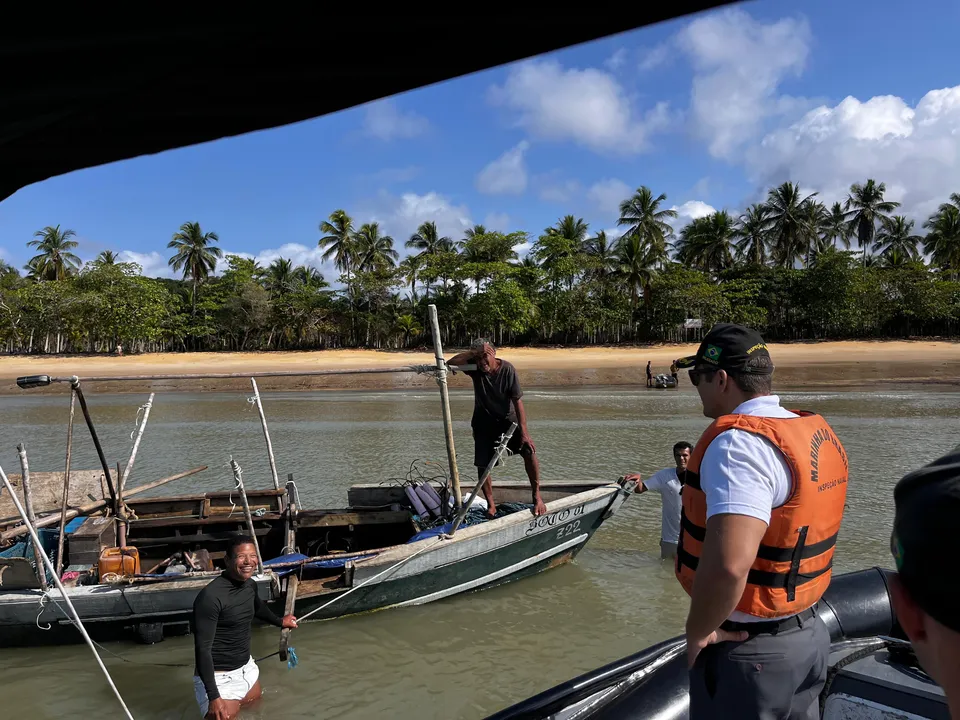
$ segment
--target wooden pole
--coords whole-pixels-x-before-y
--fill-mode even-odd
[[[61,519],[58,538],[58,548],[56,570],[56,577],[62,576],[65,537],[65,530],[67,523],[66,517],[68,510],[73,431],[76,398],[76,394],[71,388],[71,396],[66,450],[63,492],[62,496]]]
[[[34,525],[36,521],[33,508],[28,461],[24,444],[20,443],[17,447],[22,473],[22,489],[26,514],[24,518],[28,525]],[[48,585],[46,578],[46,568],[44,562],[45,552],[37,537],[33,541],[37,575],[43,592],[47,591]]]
[[[78,398],[84,418],[94,443],[104,474],[113,507],[114,515],[119,515],[120,510],[115,486],[111,477],[109,465],[108,464],[97,433],[92,421],[83,393],[80,387],[79,381],[74,381],[71,385]]]
[[[251,378],[255,401],[257,407],[262,428],[266,443],[272,479],[275,489],[279,490],[280,488],[274,453],[268,428],[257,383],[255,378]]]
[[[442,411],[449,467],[456,508],[458,513],[462,505],[462,499],[454,439],[447,381],[447,374],[448,370],[443,355],[437,311],[435,304],[429,304],[429,316],[431,327],[436,361],[437,381],[440,388]]]
[[[284,616],[294,614],[295,605],[299,582],[299,578],[296,571],[289,576],[287,583],[285,602]],[[287,661],[288,655],[289,638],[292,630],[284,627],[281,631],[281,636],[279,648],[279,657],[281,661]]]
[[[43,517],[36,522],[35,527],[40,528],[52,525],[64,519],[68,521],[82,515],[87,515],[105,508],[109,504],[109,500],[99,500],[70,510],[64,515],[54,513]],[[128,498],[168,483],[197,473],[207,469],[207,466],[202,466],[171,476],[163,478],[130,490],[126,494]],[[6,531],[0,534],[0,541],[6,541],[27,533],[29,529],[24,525]]]
[[[148,420],[154,399],[156,393],[151,393],[146,404],[143,407],[144,413],[142,421],[138,429],[129,460],[124,469],[118,484],[118,492],[122,492],[132,470],[141,440],[145,430]]]
[[[238,491],[240,492],[249,533],[252,538],[256,552],[258,564],[258,574],[263,575],[263,563],[260,549],[254,526],[253,520],[244,486],[242,480],[242,470],[238,463],[231,456],[230,463],[237,486]]]
[[[115,695],[122,707],[127,718],[134,719],[124,702],[85,628],[65,588],[54,571],[55,569],[45,553],[41,553],[44,569],[53,573],[53,578],[63,600],[69,608],[72,620],[94,654],[100,667]],[[40,546],[40,539],[34,526],[30,521],[29,514],[20,503],[2,467],[0,467],[0,479],[10,494],[15,505],[36,548]],[[22,479],[26,480],[26,465]]]

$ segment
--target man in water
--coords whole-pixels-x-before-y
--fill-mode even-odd
[[[816,606],[830,582],[833,554],[844,511],[848,474],[846,451],[825,419],[815,413],[787,411],[772,392],[773,361],[760,334],[739,324],[716,324],[703,340],[695,356],[681,360],[701,400],[704,415],[714,420],[698,441],[688,463],[682,491],[682,515],[676,567],[677,578],[692,599],[686,625],[691,718],[780,718],[786,720],[819,720],[819,694],[825,683],[830,647],[829,631],[816,613]]]
[[[522,392],[515,367],[507,361],[497,358],[495,346],[483,337],[473,342],[469,351],[454,356],[446,364],[454,366],[476,364],[477,370],[464,372],[473,380],[475,404],[471,423],[475,445],[474,463],[480,477],[493,456],[496,445],[501,435],[507,431],[513,421],[518,425],[507,447],[510,453],[522,455],[532,489],[533,515],[542,515],[547,511],[540,495],[540,482],[539,465],[534,444],[528,431],[525,411],[522,399]],[[492,517],[496,515],[491,476],[483,484],[483,491],[488,504],[488,514]]]
[[[626,476],[625,480],[637,482],[637,493],[642,493],[649,490],[660,493],[662,505],[661,518],[661,559],[675,558],[680,530],[681,504],[681,487],[687,464],[693,447],[689,442],[679,441],[673,447],[675,467],[662,469],[644,481],[639,473]]]
[[[891,587],[896,618],[909,639],[924,670],[944,689],[952,718],[960,718],[960,600],[960,579],[950,570],[960,551],[956,527],[960,512],[960,445],[945,456],[903,478],[894,489],[895,515],[891,546],[898,572]]]
[[[297,620],[292,614],[279,619],[258,597],[256,585],[252,578],[258,567],[256,550],[252,537],[240,535],[231,540],[225,556],[226,570],[198,593],[193,608],[193,630],[195,634],[195,694],[203,716],[212,720],[231,720],[236,717],[241,707],[260,699],[259,669],[250,652],[252,622],[255,618],[281,628],[297,628]]]

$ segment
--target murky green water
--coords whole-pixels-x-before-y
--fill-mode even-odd
[[[274,657],[260,664],[265,699],[243,718],[480,718],[540,690],[681,632],[688,602],[668,566],[659,562],[659,496],[635,496],[601,529],[574,563],[513,584],[426,605],[304,626],[293,635],[301,665],[290,671]],[[402,475],[415,458],[445,462],[438,394],[430,388],[418,393],[269,393],[264,399],[281,478],[293,472],[305,506],[344,506],[349,485]],[[848,506],[835,561],[839,572],[890,562],[887,549],[892,513],[892,486],[902,475],[960,443],[960,393],[911,387],[910,391],[781,392],[785,405],[823,412],[845,445],[852,465]],[[613,479],[630,470],[650,473],[672,462],[670,448],[680,438],[693,442],[706,425],[693,389],[664,393],[633,388],[563,389],[527,392],[526,405],[545,480]],[[241,394],[165,394],[157,398],[129,486],[134,486],[201,464],[211,469],[156,491],[165,495],[233,487],[227,463],[231,454],[242,464],[247,487],[271,485],[257,411]],[[2,716],[45,718],[115,717],[119,709],[85,645],[3,651],[0,661],[5,688]],[[33,470],[62,470],[68,397],[2,397],[0,462],[8,472],[18,472],[16,442],[26,442]],[[134,665],[106,656],[108,667],[137,720],[200,717],[193,698],[192,669]],[[127,460],[137,409],[147,395],[90,396],[89,403],[110,461]],[[108,649],[141,662],[193,663],[192,639],[184,636],[150,647],[111,642]],[[470,394],[453,397],[457,444],[465,477],[471,477]],[[92,442],[78,431],[73,467],[96,468]],[[254,631],[254,655],[275,651],[279,631],[263,628]],[[522,462],[514,458],[500,476],[523,480]]]

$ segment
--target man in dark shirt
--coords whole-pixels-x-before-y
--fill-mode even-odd
[[[522,392],[515,367],[511,363],[497,358],[494,345],[485,339],[479,339],[473,343],[469,351],[456,355],[448,361],[448,365],[477,364],[478,370],[465,372],[473,380],[475,403],[471,424],[475,443],[474,463],[480,476],[494,455],[495,446],[501,435],[507,431],[512,422],[516,422],[518,427],[507,446],[510,453],[523,456],[526,471],[532,487],[533,511],[535,515],[542,515],[547,511],[540,495],[539,465],[534,444],[528,432],[524,407],[522,401]],[[496,510],[492,488],[492,479],[488,477],[482,488],[488,504],[488,515],[495,516]]]
[[[233,720],[241,707],[260,698],[259,669],[250,653],[251,629],[254,618],[282,628],[297,628],[296,618],[291,614],[280,619],[259,599],[255,582],[251,579],[258,567],[256,549],[251,537],[240,535],[232,539],[225,556],[226,570],[198,593],[193,608],[193,621],[195,637],[195,693],[203,716],[215,720]]]

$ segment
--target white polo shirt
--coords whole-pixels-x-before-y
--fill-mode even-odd
[[[707,519],[717,514],[738,514],[756,518],[769,525],[772,509],[781,505],[788,499],[791,489],[791,473],[782,453],[766,438],[744,430],[730,429],[717,436],[708,447],[701,462],[700,473],[701,487],[706,497]],[[733,410],[733,414],[778,418],[794,418],[799,416],[781,407],[779,396],[771,395],[754,398],[743,403]],[[767,619],[735,611],[728,618],[736,622],[762,621]]]

